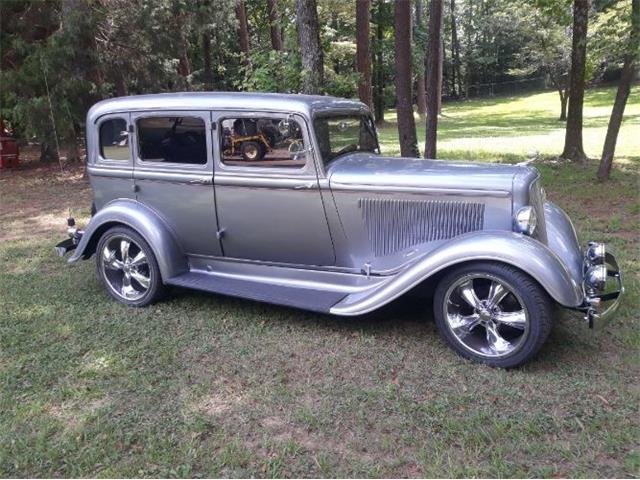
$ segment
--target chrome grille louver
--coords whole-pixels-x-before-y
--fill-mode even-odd
[[[529,188],[529,204],[535,209],[537,217],[537,228],[533,235],[533,237],[537,239],[544,244],[548,243],[544,210],[545,195],[540,184],[540,178],[539,178],[532,182]]]
[[[358,203],[367,230],[370,243],[376,256],[384,256],[410,247],[422,243],[447,239],[466,233],[483,229],[484,215],[484,204],[471,202],[380,199],[362,198]]]

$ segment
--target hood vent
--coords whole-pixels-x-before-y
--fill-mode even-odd
[[[376,257],[388,255],[422,243],[447,239],[466,233],[483,229],[484,211],[484,204],[479,203],[452,201],[432,201],[381,199],[361,198],[358,203],[368,232],[368,236]]]

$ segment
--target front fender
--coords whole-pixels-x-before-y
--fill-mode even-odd
[[[568,269],[562,260],[547,246],[536,240],[518,233],[503,231],[485,231],[476,233],[470,233],[447,242],[373,289],[349,295],[331,309],[331,313],[339,315],[360,315],[374,310],[390,302],[438,272],[457,264],[470,261],[494,261],[506,263],[518,268],[532,277],[541,285],[556,302],[565,307],[576,307],[582,303],[582,291],[581,286]]]
[[[147,206],[130,199],[118,199],[107,204],[92,217],[73,255],[69,258],[68,262],[75,262],[81,259],[88,259],[94,254],[100,237],[107,229],[117,225],[124,225],[133,229],[145,239],[152,249],[156,257],[163,279],[167,279],[184,272],[188,270],[187,259],[170,229],[158,214]]]

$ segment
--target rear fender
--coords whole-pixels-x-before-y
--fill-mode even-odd
[[[170,278],[188,270],[188,262],[172,231],[158,214],[148,207],[133,200],[125,199],[119,199],[107,204],[92,217],[73,255],[69,258],[69,262],[75,262],[81,259],[88,259],[95,253],[99,239],[105,231],[114,226],[123,225],[130,227],[142,236],[150,246],[154,253],[163,279]]]
[[[536,280],[556,302],[565,307],[578,307],[582,302],[582,290],[579,280],[575,278],[561,259],[545,245],[536,240],[518,233],[503,231],[485,231],[464,235],[449,241],[374,288],[349,295],[331,309],[331,313],[339,315],[358,315],[370,312],[390,302],[437,273],[449,267],[469,261],[493,261],[505,263],[518,268]]]

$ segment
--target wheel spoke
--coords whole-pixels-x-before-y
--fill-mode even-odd
[[[473,287],[473,280],[471,279],[465,282],[459,286],[459,291],[461,296],[469,305],[475,309],[480,308],[480,302]]]
[[[465,316],[457,314],[453,314],[448,316],[448,321],[451,328],[458,337],[463,338],[469,335],[476,326],[480,324],[480,317],[476,314]]]
[[[132,285],[131,282],[131,276],[128,272],[123,275],[121,290],[122,295],[126,298],[132,297],[138,294],[138,293]]]
[[[125,262],[130,259],[129,258],[129,253],[130,243],[127,239],[122,239],[120,243],[120,247],[121,259],[124,263]]]
[[[489,293],[487,299],[487,303],[492,307],[497,306],[509,293],[508,289],[507,289],[500,283],[496,281],[492,281],[490,286]]]
[[[106,269],[113,270],[122,270],[123,264],[121,261],[117,260],[116,255],[116,250],[110,250],[106,245],[102,253],[102,260],[104,265]]]
[[[150,284],[150,277],[148,277],[137,271],[132,271],[130,275],[133,279],[137,281],[145,290],[149,288]]]
[[[526,327],[527,319],[524,310],[513,312],[501,312],[495,315],[493,318],[497,323],[506,325],[523,331]]]
[[[140,250],[140,252],[130,261],[130,265],[133,267],[137,267],[139,266],[147,263],[147,259],[146,256],[142,250]]]
[[[495,325],[491,321],[485,325],[486,331],[486,335],[488,346],[492,353],[499,355],[505,353],[513,348],[512,344],[503,338],[499,333]]]

